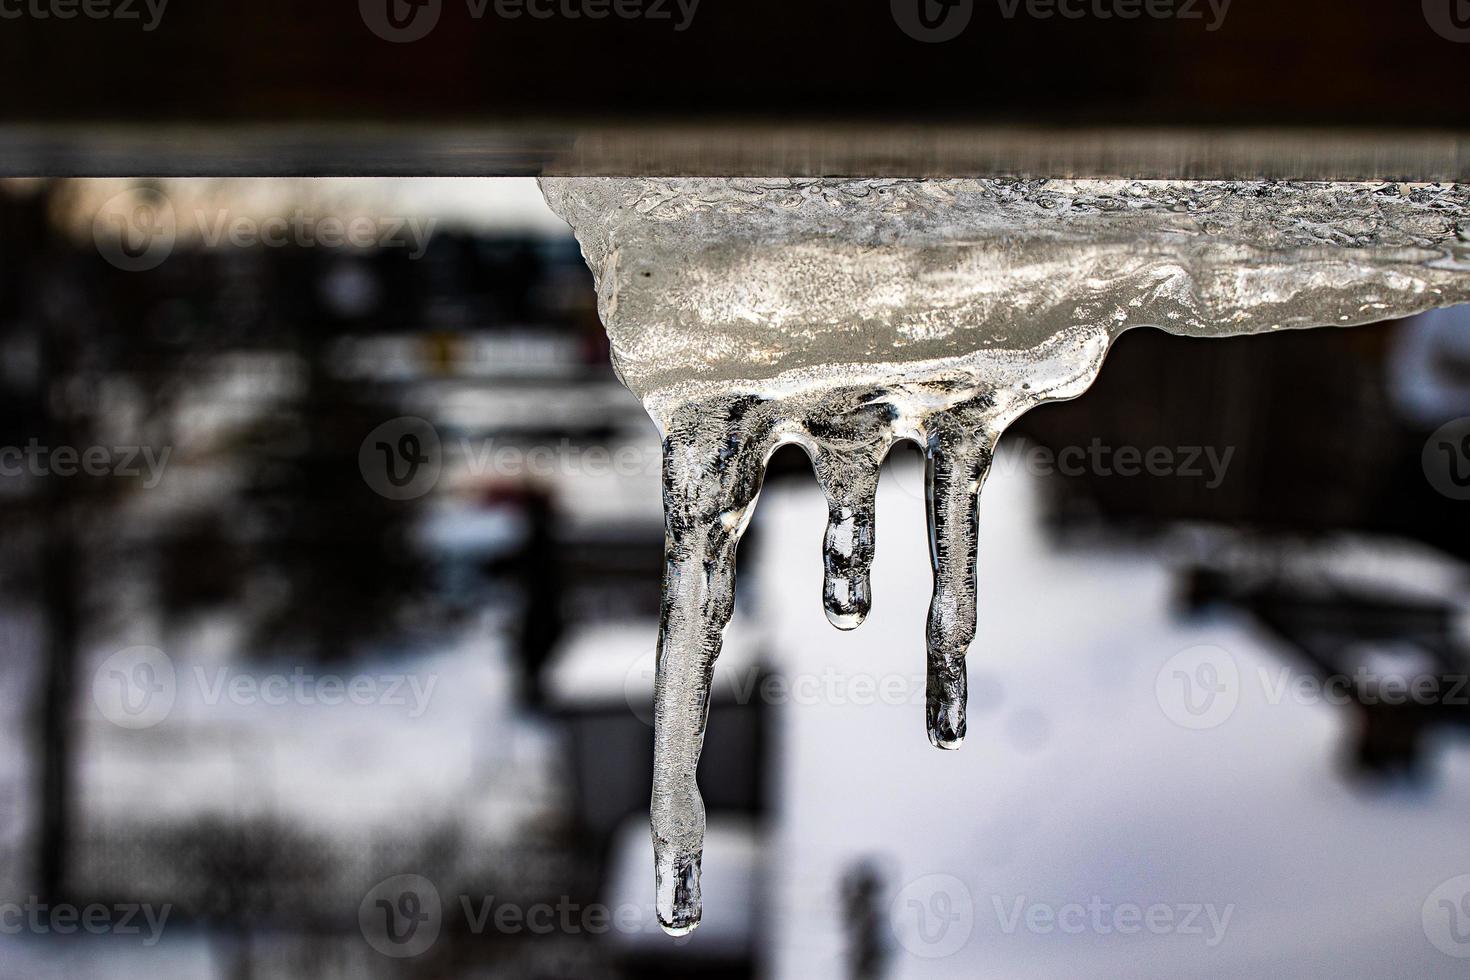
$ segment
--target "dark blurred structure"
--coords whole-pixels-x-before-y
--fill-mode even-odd
[[[1182,16],[1092,16],[1093,4],[897,3],[847,9],[795,8],[782,2],[637,4],[641,16],[579,16],[581,4],[438,2],[414,5],[380,0],[306,11],[283,0],[198,7],[168,5],[151,31],[139,20],[15,16],[7,25],[14,41],[0,79],[10,92],[4,122],[127,120],[232,122],[388,120],[398,123],[689,118],[898,120],[1164,124],[1415,125],[1447,130],[1470,122],[1457,87],[1465,56],[1419,3],[1310,0],[1283,5],[1182,3],[1163,7]],[[923,31],[920,17],[959,30]]]
[[[1128,475],[1091,469],[1077,478],[1058,473],[1068,490],[1057,519],[1066,523],[1069,507],[1092,510],[1112,523],[1131,521],[1159,523],[1185,520],[1234,522],[1264,531],[1311,533],[1346,528],[1415,538],[1457,555],[1470,556],[1470,515],[1425,480],[1420,457],[1425,440],[1448,416],[1425,428],[1399,411],[1390,392],[1392,348],[1404,325],[1393,323],[1346,330],[1301,331],[1209,341],[1177,337],[1153,330],[1138,330],[1122,338],[1092,390],[1074,402],[1044,406],[1024,418],[1014,429],[1016,435],[1056,449],[1099,442],[1103,447],[1194,447],[1233,451],[1222,479],[1214,486],[1202,454],[1193,461],[1199,478],[1152,479],[1144,472]]]
[[[1288,547],[1257,545],[1254,563],[1198,565],[1188,572],[1187,601],[1194,611],[1225,603],[1247,611],[1293,649],[1330,695],[1353,707],[1356,730],[1347,761],[1364,775],[1375,777],[1423,777],[1428,733],[1441,726],[1470,727],[1470,704],[1466,700],[1470,653],[1455,626],[1459,611],[1453,601],[1401,594],[1396,579],[1366,583],[1335,574],[1330,550],[1315,562],[1302,562],[1302,543],[1293,541],[1294,560],[1285,560]],[[1429,699],[1410,698],[1416,684],[1431,693]],[[1275,566],[1263,574],[1261,558],[1277,558]]]
[[[716,701],[700,780],[721,836],[705,862],[711,889],[737,881],[689,944],[657,934],[475,930],[466,915],[444,915],[445,938],[421,958],[378,955],[357,906],[378,882],[411,871],[436,882],[444,899],[489,895],[520,908],[646,900],[650,730],[635,707],[663,572],[656,445],[643,412],[612,376],[589,275],[570,236],[452,222],[415,254],[400,248],[247,247],[182,241],[159,267],[129,272],[92,240],[88,184],[57,179],[0,186],[0,445],[169,449],[168,479],[0,477],[0,623],[11,768],[0,767],[0,883],[50,900],[169,903],[179,948],[205,951],[192,973],[234,977],[748,977],[770,967],[771,877],[760,861],[771,843],[779,729],[759,697]],[[651,174],[1470,180],[1464,0],[1148,1],[1170,16],[1099,15],[1144,3],[935,0],[843,5],[679,0],[363,0],[345,3],[26,0],[0,8],[0,175],[18,177]],[[1206,343],[1141,332],[1124,339],[1086,398],[1037,411],[1009,438],[1047,447],[1189,446],[1236,450],[1221,480],[1049,474],[1050,525],[1069,548],[1172,541],[1184,611],[1243,610],[1321,677],[1373,667],[1444,679],[1466,669],[1455,595],[1402,594],[1426,561],[1376,577],[1342,573],[1408,539],[1430,544],[1457,574],[1470,552],[1465,505],[1433,491],[1419,463],[1426,435],[1457,415],[1398,411],[1384,386],[1404,324]],[[419,718],[188,710],[153,729],[130,732],[97,718],[92,664],[134,642],[170,648],[181,670],[396,672],[445,677],[433,713]],[[837,880],[802,882],[803,902],[833,899],[843,926],[831,973],[876,979],[895,966],[890,898],[901,886],[878,855],[855,862],[832,844]],[[1355,765],[1369,772],[1421,772],[1428,731],[1461,715],[1420,705],[1389,710],[1356,697]],[[418,473],[420,442],[369,434],[407,419],[425,422],[442,440],[434,489],[395,500],[361,464],[382,445]],[[589,473],[592,449],[654,452],[604,480]],[[163,978],[164,958],[123,961],[104,949],[107,975]],[[771,480],[811,473],[793,449],[774,458]],[[489,461],[555,447],[539,472]],[[836,766],[815,793],[864,792]],[[1356,565],[1332,550],[1344,532],[1360,541]],[[745,552],[794,543],[763,540],[759,514]],[[78,963],[57,956],[51,972],[81,976]],[[768,668],[759,650],[748,665],[757,686]]]
[[[12,885],[54,902],[167,902],[180,928],[209,930],[231,976],[276,975],[283,955],[311,965],[333,960],[310,936],[348,934],[358,946],[357,925],[343,919],[373,882],[407,865],[472,892],[521,902],[597,901],[601,838],[584,847],[585,824],[549,824],[507,852],[468,844],[456,813],[424,831],[385,840],[292,825],[277,814],[231,814],[228,798],[180,814],[116,809],[80,797],[81,773],[113,734],[81,722],[93,710],[88,650],[139,634],[160,645],[221,614],[238,626],[243,671],[282,664],[348,675],[396,650],[432,648],[478,632],[484,614],[521,669],[523,706],[544,709],[540,675],[567,625],[659,608],[659,526],[625,519],[615,496],[590,517],[566,513],[564,480],[581,475],[576,464],[500,472],[482,448],[621,446],[646,417],[613,379],[586,269],[571,239],[458,227],[435,233],[420,256],[402,248],[330,248],[311,243],[240,247],[183,240],[157,269],[130,271],[66,224],[83,184],[52,182],[0,187],[0,343],[7,382],[0,386],[0,446],[143,448],[161,464],[130,479],[10,471],[0,483],[0,532],[7,542],[0,583],[6,617],[34,617],[43,650],[5,649],[12,678],[40,665],[29,712],[34,784],[22,787],[31,838],[11,862]],[[362,470],[359,452],[376,428],[415,411],[433,415],[444,439],[442,488],[434,495],[391,500]],[[512,937],[475,937],[430,963],[431,975],[454,975],[454,956],[503,964],[507,976],[617,975],[610,956],[575,938],[522,950]],[[214,744],[254,779],[276,769],[269,749],[228,724],[128,733],[160,768]],[[580,419],[538,413],[534,403],[579,408],[564,392],[617,391],[618,411],[586,406]],[[615,760],[646,793],[649,750]],[[487,379],[502,378],[511,402],[476,401]],[[258,938],[285,927],[304,939],[297,949]]]
[[[853,980],[874,980],[886,975],[889,957],[887,947],[885,914],[886,894],[885,879],[876,862],[861,862],[852,867],[842,884],[843,919],[848,925],[847,977]]]
[[[1183,523],[1215,529],[1181,559],[1180,588],[1185,608],[1195,612],[1221,603],[1243,609],[1283,640],[1321,681],[1357,678],[1343,690],[1358,715],[1348,761],[1365,774],[1420,773],[1424,732],[1434,726],[1470,724],[1460,679],[1470,670],[1470,649],[1457,625],[1459,597],[1451,590],[1435,594],[1433,584],[1470,557],[1470,512],[1427,480],[1422,453],[1433,432],[1456,415],[1463,368],[1449,350],[1406,371],[1395,369],[1424,328],[1414,321],[1339,331],[1323,330],[1202,342],[1142,329],[1122,339],[1094,388],[1074,402],[1044,406],[1018,422],[1013,435],[1059,451],[1068,446],[1167,450],[1178,459],[1195,455],[1193,468],[1164,476],[1103,466],[1055,474],[1052,520],[1060,535],[1083,541],[1096,534],[1162,540]],[[1403,684],[1426,683],[1437,693],[1425,703],[1385,703],[1382,660],[1410,662]],[[1430,385],[1436,377],[1450,378],[1444,417],[1416,413],[1406,385]],[[1436,320],[1470,326],[1463,309],[1431,314]],[[1217,476],[1208,472],[1206,452],[1229,462]],[[1425,547],[1395,566],[1407,540]],[[1363,574],[1375,561],[1387,572]]]
[[[211,245],[183,238],[156,269],[126,272],[91,236],[89,208],[114,189],[61,180],[0,185],[0,446],[167,448],[167,478],[0,478],[0,631],[10,692],[24,692],[25,776],[0,791],[23,840],[7,851],[8,886],[62,900],[169,903],[179,944],[204,947],[217,975],[236,977],[751,977],[769,969],[774,868],[765,867],[781,802],[773,786],[791,760],[775,706],[758,695],[785,642],[738,622],[721,661],[739,671],[735,690],[717,685],[700,777],[717,843],[709,848],[710,918],[690,943],[674,943],[655,930],[477,930],[473,915],[444,914],[444,939],[422,957],[398,960],[370,949],[356,907],[378,882],[410,871],[436,882],[445,901],[487,895],[520,908],[614,906],[650,898],[646,823],[652,750],[647,701],[663,568],[657,433],[611,372],[588,272],[570,236],[461,223],[435,231],[423,248]],[[1201,342],[1141,330],[1121,339],[1096,385],[1081,399],[1032,412],[1007,437],[1017,449],[1166,448],[1179,468],[1164,476],[1091,465],[1041,474],[1047,525],[1066,550],[1153,550],[1170,563],[1183,614],[1203,618],[1223,608],[1247,616],[1314,677],[1431,678],[1446,695],[1467,672],[1461,598],[1470,534],[1463,503],[1435,490],[1422,461],[1429,433],[1470,410],[1458,320],[1426,321]],[[139,641],[171,648],[183,673],[225,662],[241,673],[305,669],[347,674],[388,668],[444,677],[434,712],[408,722],[363,713],[340,725],[325,710],[247,717],[220,706],[136,732],[98,721],[91,669],[101,655]],[[831,974],[882,978],[905,953],[889,907],[906,883],[866,841],[855,856],[831,846],[834,880],[801,883],[842,925]],[[1372,685],[1344,688],[1354,773],[1423,777],[1433,735],[1468,719],[1449,699],[1393,706]],[[401,441],[373,434],[408,417],[429,424],[440,441],[433,489],[399,500],[362,462]],[[842,748],[835,733],[804,759],[811,794],[869,793],[834,764]],[[777,564],[820,540],[773,539],[758,513],[741,561],[768,550]],[[236,208],[261,184],[185,188],[162,181],[153,190]],[[769,479],[812,482],[807,458],[793,447],[774,456]],[[742,609],[776,602],[752,575],[741,587]],[[271,181],[288,208],[313,185]],[[822,704],[832,721],[852,706]]]
[[[742,3],[653,0],[606,5],[580,0],[370,0],[309,10],[283,0],[210,6],[132,4],[130,17],[31,15],[7,17],[8,56],[0,66],[0,83],[10,95],[0,113],[0,171],[7,174],[438,175],[535,175],[543,172],[798,175],[1215,177],[1465,179],[1464,23],[1458,0],[1394,3],[1322,0],[1275,4],[1197,0],[1141,4],[1062,0],[904,0],[841,8],[764,0]]]

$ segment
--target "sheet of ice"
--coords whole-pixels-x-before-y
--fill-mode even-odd
[[[663,434],[667,557],[657,679],[653,825],[660,917],[670,933],[683,934],[697,926],[705,812],[695,781],[714,663],[733,607],[736,551],[759,495],[765,463],[776,447],[793,442],[808,451],[828,502],[823,595],[829,621],[843,630],[858,626],[871,610],[877,470],[895,441],[912,440],[925,451],[933,587],[928,618],[926,715],[929,739],[940,748],[957,748],[966,733],[966,654],[977,629],[977,502],[997,440],[1008,424],[1038,403],[1080,395],[1097,375],[1112,339],[1141,324],[1199,336],[1364,323],[1470,300],[1470,188],[1440,185],[988,180],[819,180],[556,178],[541,181],[550,206],[572,225],[597,280],[600,308],[620,377],[641,398]]]

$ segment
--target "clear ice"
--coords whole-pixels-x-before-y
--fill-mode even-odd
[[[705,814],[696,780],[714,667],[734,604],[736,549],[757,504],[766,462],[778,447],[792,443],[806,450],[828,502],[822,595],[828,619],[840,630],[859,627],[872,606],[869,576],[875,546],[874,501],[880,466],[895,441],[912,440],[925,455],[933,592],[926,629],[928,738],[941,749],[956,749],[965,738],[966,655],[976,633],[978,501],[996,443],[1007,426],[1035,405],[1082,394],[1097,376],[1111,342],[1124,330],[1147,324],[1180,334],[1214,336],[1376,321],[1470,300],[1470,189],[1462,185],[1078,180],[810,180],[662,178],[542,178],[550,206],[573,226],[597,281],[600,310],[620,378],[643,402],[663,435],[666,562],[655,698],[655,761],[652,818],[659,919],[667,932],[683,936],[698,926]]]

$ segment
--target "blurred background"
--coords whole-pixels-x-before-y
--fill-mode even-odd
[[[173,978],[1243,976],[1460,976],[1470,949],[1470,684],[1470,307],[1357,329],[1205,341],[1140,330],[1121,339],[1092,392],[1034,412],[1007,434],[981,508],[981,633],[972,651],[970,740],[959,754],[933,751],[923,733],[923,626],[929,588],[922,468],[912,447],[895,449],[880,490],[874,614],[856,634],[831,630],[821,609],[823,502],[800,451],[778,453],[741,556],[739,609],[727,633],[700,777],[710,815],[703,927],[678,942],[657,930],[647,818],[652,752],[651,693],[663,555],[658,434],[610,367],[591,280],[573,240],[527,179],[6,180],[0,196],[0,977]]]

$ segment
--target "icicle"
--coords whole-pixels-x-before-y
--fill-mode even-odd
[[[833,626],[846,631],[859,627],[872,609],[870,573],[875,550],[875,508],[880,462],[865,451],[855,459],[826,449],[818,449],[813,461],[828,504],[829,517],[823,547],[824,582],[823,597],[826,614]]]
[[[828,501],[823,594],[828,617],[840,629],[856,628],[869,610],[878,468],[895,439],[916,441],[926,452],[934,590],[926,629],[928,737],[941,748],[957,748],[965,735],[966,653],[976,634],[978,497],[999,436],[1010,423],[1038,403],[1079,396],[1096,377],[1112,339],[1130,327],[1147,324],[1199,337],[1371,322],[1470,299],[1470,246],[1459,231],[1470,218],[1470,189],[1465,186],[1176,181],[842,180],[547,178],[541,184],[553,208],[572,223],[598,283],[600,308],[620,377],[643,401],[663,432],[667,556],[657,672],[653,821],[659,917],[667,932],[687,934],[700,918],[699,875],[706,819],[695,779],[708,713],[711,678],[734,600],[736,549],[756,503],[767,457],[781,443],[799,444],[808,451]]]
[[[857,628],[871,607],[869,576],[875,549],[875,499],[882,462],[897,439],[912,440],[926,448],[934,591],[927,632],[928,668],[927,728],[930,741],[944,749],[957,748],[965,736],[965,656],[975,636],[978,496],[1000,433],[1008,422],[1036,402],[1081,391],[1101,367],[1106,335],[1084,332],[1057,338],[1021,359],[1003,351],[980,354],[970,370],[872,385],[806,385],[760,394],[735,391],[649,405],[664,434],[664,491],[666,518],[666,564],[655,696],[655,764],[652,815],[659,920],[667,932],[682,936],[697,926],[701,913],[699,883],[705,827],[704,805],[694,778],[703,744],[713,673],[734,604],[736,549],[756,506],[767,459],[780,444],[798,444],[808,452],[828,501],[829,522],[824,541],[824,601],[829,619],[840,628]]]
[[[651,814],[656,867],[657,913],[664,930],[677,936],[697,927],[701,912],[699,882],[706,816],[695,778],[709,711],[710,687],[724,629],[734,609],[736,551],[759,495],[771,435],[761,400],[751,397],[736,397],[715,402],[682,406],[665,423],[663,480],[666,505],[666,568],[655,686],[655,759]]]
[[[929,421],[930,434],[926,449],[928,517],[934,584],[926,631],[927,657],[926,717],[930,742],[941,749],[957,749],[965,739],[967,685],[966,656],[977,629],[978,498],[999,435],[988,430],[985,418],[975,412],[959,410],[938,415]]]

